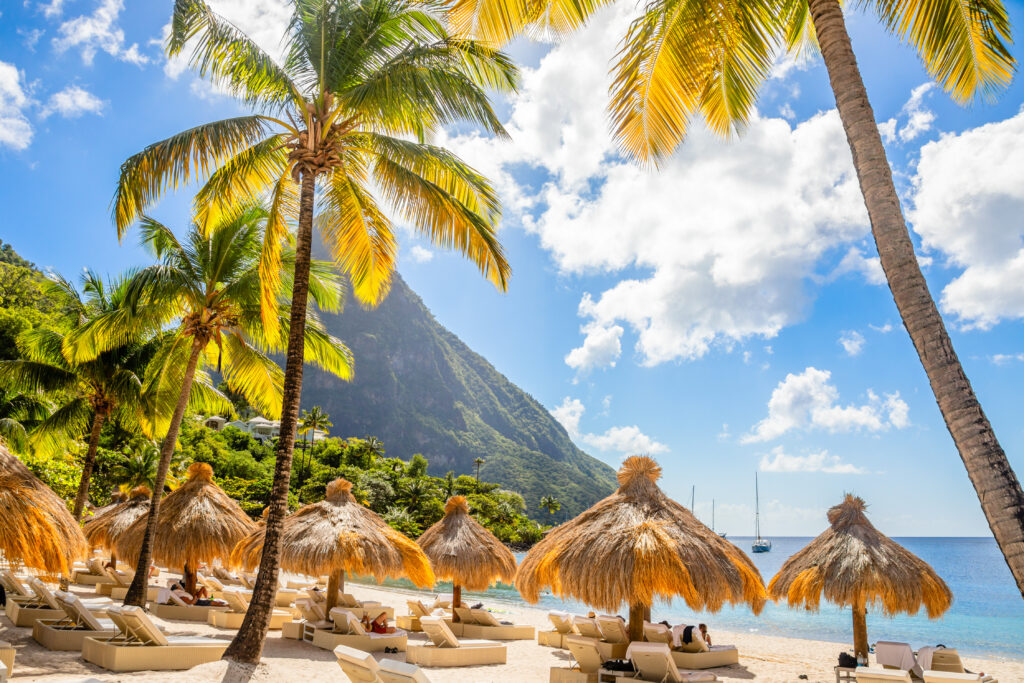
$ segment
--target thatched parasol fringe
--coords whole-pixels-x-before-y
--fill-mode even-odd
[[[280,565],[283,569],[311,576],[343,577],[346,572],[373,576],[379,581],[391,577],[408,577],[416,586],[425,587],[433,585],[435,578],[427,558],[415,543],[389,526],[375,513],[357,502],[351,493],[352,483],[338,478],[327,487],[327,497],[324,501],[304,506],[285,519],[281,535]],[[262,555],[265,529],[261,526],[239,542],[231,553],[230,563],[251,570],[258,566]],[[333,602],[334,594],[328,594],[329,603]]]
[[[449,580],[461,587],[475,591],[485,590],[497,580],[513,583],[516,570],[516,561],[513,552],[469,514],[468,500],[462,495],[449,498],[445,507],[445,516],[426,531],[417,541],[430,560],[436,576],[439,580]]]
[[[146,515],[149,509],[152,494],[148,486],[138,486],[131,491],[127,500],[112,506],[104,512],[96,516],[84,524],[83,529],[85,536],[91,547],[100,547],[111,551],[115,551],[117,539],[130,528],[133,523]]]
[[[199,564],[213,562],[216,558],[227,559],[235,545],[256,527],[235,500],[214,484],[212,467],[205,463],[193,463],[188,470],[188,479],[183,485],[166,496],[161,503],[154,535],[153,550],[154,561],[173,567],[189,568],[193,573]],[[117,540],[115,546],[117,553],[134,564],[137,560],[146,528],[148,515],[144,515],[134,522]]]
[[[725,603],[750,605],[756,614],[763,608],[766,593],[759,571],[742,551],[703,525],[690,511],[668,498],[656,484],[662,470],[654,460],[645,456],[627,457],[617,475],[621,488],[572,520],[555,528],[528,553],[516,574],[516,586],[527,600],[535,603],[545,587],[557,595],[575,598],[602,610],[616,611],[623,605],[650,607],[656,599],[682,598],[694,610],[718,611]]]
[[[0,540],[0,552],[9,562],[19,562],[30,568],[37,569],[53,575],[68,575],[75,560],[84,557],[88,551],[88,545],[79,526],[70,513],[64,501],[30,472],[20,460],[0,444]]]
[[[952,602],[952,592],[929,565],[877,530],[865,516],[866,505],[861,498],[847,495],[842,503],[829,509],[828,516],[831,526],[800,551],[788,559],[769,585],[768,592],[773,601],[785,600],[790,606],[818,610],[822,597],[841,607],[852,607],[854,612],[855,647],[860,655],[867,656],[867,640],[863,618],[865,609],[879,610],[888,616],[904,613],[915,614],[923,607],[930,618],[937,618],[947,611]]]

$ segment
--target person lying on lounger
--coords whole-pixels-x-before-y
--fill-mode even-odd
[[[393,627],[388,626],[386,614],[385,612],[381,612],[370,624],[370,629],[373,633],[382,634],[390,634],[395,633],[396,629]]]
[[[201,606],[225,606],[228,604],[224,601],[211,599],[206,587],[199,587],[197,591],[194,595],[184,590],[184,587],[179,583],[174,583],[170,589],[172,593],[188,605]]]

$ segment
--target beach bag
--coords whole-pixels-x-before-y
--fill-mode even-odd
[[[610,671],[631,672],[635,672],[636,670],[633,664],[630,660],[620,659],[613,659],[605,662],[602,668]]]
[[[853,656],[846,652],[841,652],[838,657],[838,663],[839,667],[848,668],[856,668],[858,664],[856,657]]]

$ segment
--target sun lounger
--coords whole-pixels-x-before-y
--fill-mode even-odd
[[[218,566],[213,567],[213,575],[223,583],[229,585],[241,586],[242,584],[240,577],[228,571],[224,567]]]
[[[0,584],[2,584],[7,594],[7,599],[31,599],[35,597],[31,590],[23,583],[21,579],[13,574],[9,571],[0,571]]]
[[[248,609],[248,603],[239,591],[226,590],[220,593],[221,598],[227,603],[228,611],[211,611],[208,615],[208,623],[216,627],[230,629],[239,629]],[[273,609],[271,613],[269,630],[281,630],[284,624],[293,620],[293,613],[288,610]]]
[[[559,667],[551,667],[550,672],[549,683],[598,683],[602,673],[612,673],[603,671],[604,659],[601,655],[594,639],[572,634],[564,635],[565,648],[568,649],[572,658],[572,662],[569,668]]]
[[[430,607],[431,610],[440,609],[451,609],[453,598],[453,594],[438,594],[435,598],[433,603]]]
[[[160,631],[141,608],[132,606],[113,607],[109,613],[110,618],[118,627],[119,633],[116,637],[106,640],[88,637],[83,641],[82,655],[85,660],[111,671],[118,672],[153,670],[184,670],[203,664],[219,660],[228,646],[229,641],[200,637],[170,637]]]
[[[605,660],[612,659],[620,659],[624,657],[628,643],[611,643],[606,641],[599,625],[597,618],[575,616],[572,620],[577,631],[581,636],[592,639],[597,646],[602,656]]]
[[[717,677],[713,673],[680,669],[676,665],[668,645],[663,643],[653,643],[633,642],[627,650],[627,656],[636,668],[638,680],[655,681],[661,683],[699,683],[716,681]]]
[[[671,649],[673,658],[678,668],[685,669],[703,669],[714,668],[738,664],[738,649],[733,645],[707,646],[696,627],[692,632],[691,643],[687,644],[680,643],[680,647]],[[672,632],[666,625],[644,622],[644,637],[648,642],[663,643],[671,646],[674,640]]]
[[[923,677],[924,683],[965,683],[963,682],[999,683],[992,676],[969,673],[949,672],[929,670],[923,670]]]
[[[214,576],[197,572],[196,576],[198,584],[206,588],[211,597],[220,597],[220,593],[223,593],[226,589],[223,583]]]
[[[339,645],[343,645],[368,652],[378,652],[392,648],[402,651],[406,650],[408,637],[406,632],[398,629],[389,634],[380,634],[368,632],[354,613],[344,608],[333,608],[330,613],[330,627],[307,629],[309,633],[303,633],[303,639],[322,649],[333,650]]]
[[[551,623],[553,628],[550,630],[537,631],[537,641],[539,645],[562,649],[566,648],[564,641],[565,636],[574,633],[574,628],[571,615],[566,612],[560,611],[549,611],[548,618]]]
[[[389,659],[376,660],[372,654],[353,648],[340,645],[333,650],[340,666],[351,681],[358,683],[430,683],[424,672],[417,666]]]
[[[54,598],[53,594],[38,578],[34,577],[29,580],[30,588],[26,589],[15,577],[11,576],[7,581],[15,580],[20,587],[22,593],[29,592],[31,597],[20,596],[8,600],[5,609],[5,613],[14,625],[20,627],[32,627],[37,619],[58,620],[64,616],[64,612]],[[112,603],[107,602],[103,603],[91,603],[90,607],[102,609]]]
[[[460,640],[452,632],[444,620],[438,617],[425,617],[420,620],[424,630],[431,642],[426,644],[421,643],[409,644],[406,655],[406,662],[428,667],[442,667],[473,666],[491,664],[504,664],[507,660],[507,645],[491,641],[469,640]]]
[[[936,648],[931,653],[931,659],[924,668],[939,672],[964,673],[964,667],[957,650],[952,648]],[[919,662],[923,664],[927,662],[921,661],[924,657],[919,657]]]
[[[858,667],[855,671],[855,680],[859,683],[912,683],[912,679],[909,671],[890,669],[880,669],[864,667]]]
[[[132,576],[126,573],[107,567],[103,567],[103,571],[108,581],[97,583],[95,587],[96,594],[102,596],[113,597],[114,591],[121,589],[125,594],[131,585]]]
[[[106,572],[103,560],[94,557],[86,561],[84,570],[75,571],[72,575],[72,580],[75,584],[96,586],[110,583],[110,578]]]
[[[350,610],[359,618],[367,614],[373,619],[383,612],[389,621],[395,619],[394,608],[383,604],[377,601],[359,601],[351,594],[339,592],[337,605]]]
[[[15,654],[15,650],[9,642],[4,641],[0,641],[0,662],[4,667],[6,672],[5,676],[13,676]],[[2,683],[2,678],[0,678],[0,683]]]
[[[69,593],[57,591],[53,595],[64,616],[59,619],[37,619],[33,626],[33,639],[47,649],[59,651],[80,651],[85,637],[110,638],[117,635],[119,631],[115,624],[108,619],[101,618],[88,609],[78,597]]]
[[[462,633],[460,637],[494,640],[533,640],[535,636],[535,627],[528,625],[519,625],[508,622],[499,621],[492,613],[484,609],[469,609],[473,622],[462,623]]]
[[[165,604],[161,602],[150,602],[149,607],[151,612],[156,616],[162,619],[186,621],[193,621],[209,623],[209,613],[216,611],[227,611],[227,605],[210,605],[206,606],[190,605],[184,601],[172,591],[168,591],[166,596],[171,604]]]

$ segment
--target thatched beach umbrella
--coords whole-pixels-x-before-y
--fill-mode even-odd
[[[429,558],[437,579],[453,581],[453,619],[457,620],[454,610],[461,602],[461,587],[478,591],[485,590],[498,579],[510,583],[515,579],[516,561],[511,551],[489,531],[469,515],[467,500],[464,496],[453,496],[446,503],[444,517],[429,528],[418,540],[420,546]]]
[[[88,546],[80,527],[68,510],[64,501],[30,472],[24,464],[0,444],[0,552],[8,562],[19,562],[26,566],[51,574],[69,575],[74,561],[87,555]]]
[[[406,577],[419,587],[431,586],[435,579],[428,559],[417,544],[386,524],[376,513],[357,502],[351,492],[352,484],[343,478],[328,484],[326,500],[304,506],[284,520],[280,541],[280,565],[282,569],[312,576],[328,575],[327,610],[335,606],[339,590],[343,589],[345,572],[374,576],[379,581],[389,577]],[[265,529],[260,527],[239,543],[231,555],[232,564],[250,570],[260,565]]]
[[[765,603],[765,589],[757,568],[743,552],[701,523],[690,511],[667,497],[656,484],[662,469],[648,456],[627,457],[618,473],[619,490],[571,520],[557,527],[527,553],[514,580],[519,591],[529,602],[537,602],[541,590],[548,586],[556,595],[574,598],[600,609],[614,612],[624,603],[629,605],[629,634],[634,641],[642,638],[643,621],[650,618],[650,609],[655,599],[681,597],[692,609],[717,611],[726,603],[747,603],[758,614]]]
[[[149,509],[152,495],[150,489],[145,486],[139,486],[132,490],[126,500],[104,508],[102,512],[98,514],[83,525],[83,530],[86,538],[92,548],[99,547],[109,550],[111,554],[110,564],[116,568],[116,545],[118,538],[128,530],[135,521],[146,515]]]
[[[237,503],[212,481],[213,471],[207,463],[193,463],[188,470],[188,480],[162,500],[154,532],[153,557],[155,562],[182,568],[186,592],[194,592],[197,568],[202,563],[212,563],[216,558],[227,559],[235,545],[256,527]],[[115,546],[118,554],[136,564],[145,533],[148,515],[142,515],[118,539]]]
[[[923,605],[931,619],[941,616],[951,605],[953,593],[929,565],[878,531],[864,515],[865,504],[862,499],[848,494],[843,502],[829,510],[828,517],[831,526],[803,549],[788,559],[769,585],[768,592],[773,601],[786,600],[791,607],[802,606],[810,610],[818,609],[821,597],[841,607],[851,606],[853,614],[854,648],[858,657],[868,657],[866,613],[868,607],[881,609],[888,617],[899,613],[915,614]]]

